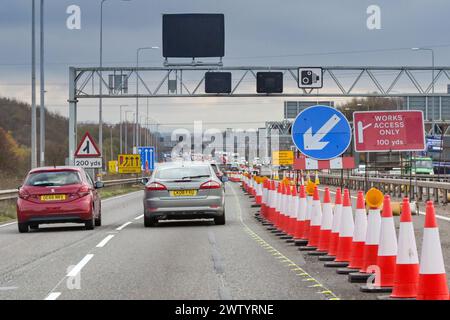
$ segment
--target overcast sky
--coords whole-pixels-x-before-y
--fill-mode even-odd
[[[291,0],[134,0],[129,1],[109,0],[104,4],[104,66],[131,66],[135,64],[136,48],[146,46],[161,46],[161,13],[225,13],[226,45],[224,62],[226,66],[249,65],[430,65],[430,53],[407,50],[412,47],[431,47],[435,49],[436,65],[450,65],[450,41],[448,37],[450,4],[449,0],[339,0],[319,0],[313,1]],[[46,103],[49,109],[67,116],[68,66],[97,66],[99,59],[99,26],[100,0],[45,0],[45,37]],[[264,121],[282,119],[283,99],[263,99],[214,98],[210,99],[150,99],[150,116],[162,123],[191,122],[195,120],[226,123],[215,127],[259,127]],[[31,0],[2,0],[0,26],[0,95],[30,102],[31,20]],[[119,122],[119,104],[129,104],[131,110],[136,100],[104,100],[104,121],[109,122]],[[98,121],[97,99],[80,101],[79,121]],[[73,4],[81,6],[81,30],[70,30],[66,28],[66,8]],[[374,3],[381,8],[381,30],[369,30],[366,25],[367,15],[366,8]],[[142,54],[142,66],[162,66],[161,51],[148,51]],[[140,108],[145,110],[146,100],[142,99]]]

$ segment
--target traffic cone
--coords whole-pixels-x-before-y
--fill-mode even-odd
[[[255,181],[255,201],[256,205],[261,205],[262,203],[262,185],[261,181],[257,181],[256,183]]]
[[[309,240],[310,227],[311,219],[311,215],[313,198],[311,195],[307,195],[306,200],[307,204],[306,211],[305,220],[303,228],[303,232],[302,239],[310,241]]]
[[[378,250],[377,263],[379,270],[378,274],[379,278],[379,286],[361,286],[361,292],[391,292],[394,282],[394,276],[396,261],[396,257],[398,249],[397,244],[397,240],[393,215],[392,212],[390,197],[389,195],[385,195],[383,205],[380,233],[380,237]]]
[[[335,259],[337,251],[337,247],[339,236],[339,228],[342,210],[342,198],[341,189],[337,187],[335,194],[335,203],[333,209],[333,214],[332,227],[330,237],[329,245],[327,250],[328,254],[324,256],[319,257],[319,261],[332,261]]]
[[[390,297],[395,298],[415,298],[417,295],[417,290],[419,275],[419,262],[413,225],[409,200],[406,196],[402,204],[402,211],[400,219],[400,227],[398,239],[398,250],[395,269],[393,290]]]
[[[420,264],[419,279],[417,295],[417,300],[449,300],[449,292],[444,262],[442,252],[438,226],[436,221],[434,205],[432,201],[427,201],[426,208],[426,213],[423,237]]]
[[[320,236],[320,232],[322,217],[322,210],[320,202],[318,187],[315,187],[314,190],[312,206],[311,217],[311,222],[309,232],[309,241],[307,246],[312,248],[317,249],[319,242]]]
[[[378,250],[380,236],[381,220],[380,208],[383,201],[383,194],[377,188],[371,188],[366,195],[366,202],[369,207],[368,218],[368,223],[364,247],[363,260],[363,265],[359,272],[351,273],[350,272],[348,280],[351,282],[361,282],[365,283],[370,276],[369,268],[377,264]]]
[[[274,200],[274,196],[275,184],[274,180],[268,180],[270,181],[269,183],[267,201],[267,219],[273,226],[273,217],[274,203],[273,205]]]
[[[267,220],[267,214],[268,202],[269,188],[270,180],[266,179],[264,179],[262,183],[262,192],[261,205],[260,214],[263,219]]]
[[[273,220],[274,226],[277,230],[279,228],[279,224],[280,208],[281,198],[282,184],[279,182],[278,182],[274,199],[274,215]]]
[[[339,234],[336,257],[334,261],[329,263],[325,263],[325,267],[347,267],[349,263],[351,257],[352,241],[354,230],[354,224],[351,204],[349,191],[348,189],[344,189],[343,205],[342,210],[339,229]]]
[[[351,262],[348,268],[355,268],[359,270],[363,265],[363,260],[364,246],[366,238],[367,226],[368,222],[366,209],[364,197],[364,194],[361,190],[358,194],[357,202],[357,206],[355,214],[355,230],[353,240],[352,257]]]
[[[297,213],[297,218],[294,236],[296,245],[303,245],[307,244],[307,240],[306,239],[302,239],[304,234],[307,206],[307,201],[306,196],[305,187],[306,186],[302,185],[300,186]]]
[[[291,197],[291,201],[290,218],[288,226],[288,234],[292,237],[294,237],[295,233],[295,227],[297,219],[297,211],[299,200],[299,199],[296,186],[292,186]]]
[[[367,225],[367,219],[364,195],[363,191],[359,191],[357,198],[357,207],[355,213],[355,227],[353,235],[351,254],[350,262],[348,268],[338,269],[336,273],[343,274],[348,274],[352,272],[356,272],[362,267],[363,263],[364,246],[366,237]]]
[[[324,193],[323,203],[322,208],[323,212],[322,213],[322,218],[320,230],[319,243],[317,252],[311,252],[311,254],[315,253],[315,255],[327,255],[330,243],[331,232],[333,219],[332,206],[331,201],[330,192],[328,187],[326,187]]]
[[[317,185],[321,184],[320,183],[318,175],[318,173],[319,172],[315,171],[315,179],[314,183]]]

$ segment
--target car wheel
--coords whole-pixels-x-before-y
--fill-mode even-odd
[[[29,225],[26,223],[18,223],[18,231],[21,233],[27,233],[29,230]]]
[[[225,220],[226,222],[225,215],[225,210],[222,215],[214,218],[214,221],[216,225],[225,225]]]
[[[158,220],[154,217],[145,217],[144,215],[144,226],[147,227],[155,227],[157,224]]]
[[[92,218],[90,220],[86,220],[85,223],[85,229],[88,230],[93,230],[95,227],[95,212],[93,206],[92,209]]]
[[[99,215],[95,220],[95,226],[98,227],[102,225],[101,212]]]

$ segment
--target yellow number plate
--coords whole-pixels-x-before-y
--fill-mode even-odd
[[[66,195],[64,194],[55,194],[53,195],[44,195],[40,196],[40,200],[43,201],[55,201],[66,200]]]
[[[195,196],[197,194],[197,190],[176,190],[174,191],[170,191],[170,195],[173,196]]]

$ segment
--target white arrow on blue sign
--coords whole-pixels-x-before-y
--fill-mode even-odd
[[[339,111],[331,107],[322,105],[317,105],[306,108],[296,117],[291,130],[292,139],[297,148],[305,155],[311,158],[322,160],[327,160],[335,158],[339,156],[346,151],[350,144],[351,140],[351,128],[349,123],[345,116]]]
[[[140,155],[141,163],[141,167],[142,171],[145,171],[146,169],[150,170],[154,170],[155,155],[155,151],[154,147],[138,147],[138,152]]]

